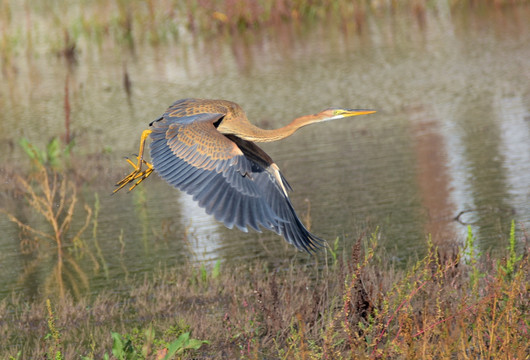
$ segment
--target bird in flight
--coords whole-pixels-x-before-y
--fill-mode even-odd
[[[374,113],[376,111],[331,108],[318,113],[297,118],[284,127],[270,130],[260,128],[250,123],[241,107],[231,101],[189,98],[175,101],[161,117],[150,123],[150,128],[142,132],[137,162],[127,159],[134,171],[117,183],[114,193],[131,183],[129,192],[155,171],[171,185],[191,195],[198,205],[229,228],[235,227],[247,233],[249,227],[257,231],[262,227],[274,231],[301,251],[312,252],[324,245],[324,241],[308,231],[297,215],[287,193],[292,189],[272,159],[254,143],[275,141],[288,137],[301,127],[315,123]],[[145,142],[149,136],[151,164],[144,159]]]

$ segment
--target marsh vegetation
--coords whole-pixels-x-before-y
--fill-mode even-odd
[[[0,264],[0,358],[96,359],[233,358],[325,359],[356,358],[528,358],[529,227],[528,178],[530,171],[528,80],[528,1],[214,1],[98,1],[3,1],[0,10],[1,83],[0,88]],[[269,150],[294,186],[293,201],[306,225],[329,240],[329,248],[313,257],[300,255],[271,233],[242,234],[221,228],[179,193],[153,177],[129,195],[111,197],[112,185],[128,171],[124,156],[130,156],[145,125],[176,98],[192,96],[229,99],[241,103],[254,123],[275,128],[290,118],[334,105],[377,108],[379,118],[310,130]]]
[[[0,303],[0,351],[14,358],[72,358],[95,359],[110,356],[120,359],[164,358],[183,333],[189,343],[181,341],[173,348],[181,351],[174,356],[186,358],[251,359],[271,358],[288,359],[411,358],[525,358],[530,350],[527,342],[529,265],[527,252],[517,255],[513,230],[508,248],[501,258],[493,259],[486,254],[478,255],[473,245],[473,233],[469,233],[465,249],[441,248],[428,243],[429,251],[424,258],[413,260],[402,270],[388,264],[388,255],[378,248],[378,233],[360,237],[349,251],[337,253],[330,249],[327,263],[275,268],[257,260],[242,266],[218,265],[211,268],[191,266],[160,268],[153,273],[123,281],[91,298],[68,296],[30,302],[15,293]]]

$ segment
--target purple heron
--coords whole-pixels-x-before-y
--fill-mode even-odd
[[[161,117],[150,123],[150,128],[142,133],[137,163],[127,159],[134,169],[130,174],[116,184],[115,193],[131,182],[130,191],[155,171],[171,185],[193,196],[193,200],[228,228],[236,227],[245,232],[250,228],[260,231],[260,227],[271,230],[284,237],[286,241],[301,250],[311,252],[325,244],[323,240],[309,232],[296,214],[288,195],[291,188],[273,160],[253,142],[270,142],[286,138],[303,126],[315,123],[371,113],[376,111],[331,108],[316,114],[299,117],[286,126],[272,130],[262,129],[250,123],[241,107],[235,103],[223,100],[183,99],[173,103]],[[144,160],[144,150],[147,137],[151,138],[150,151],[152,164]]]

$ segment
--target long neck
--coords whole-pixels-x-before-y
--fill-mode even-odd
[[[260,128],[247,121],[241,122],[237,122],[237,126],[235,126],[230,122],[225,123],[223,122],[219,125],[218,130],[224,134],[233,134],[247,141],[262,142],[270,142],[283,139],[293,134],[297,130],[302,127],[320,121],[315,115],[307,115],[294,119],[292,122],[285,126],[277,129],[273,129],[269,130]]]

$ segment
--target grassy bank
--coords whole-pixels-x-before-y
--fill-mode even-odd
[[[359,240],[347,254],[332,254],[328,264],[273,269],[260,262],[243,265],[217,265],[210,269],[190,266],[161,270],[143,279],[137,279],[119,284],[120,292],[105,291],[93,299],[52,298],[29,302],[15,295],[0,302],[0,354],[5,358],[97,359],[105,357],[123,359],[199,358],[298,359],[397,358],[523,359],[528,357],[529,265],[527,253],[522,255],[515,252],[514,231],[504,257],[496,259],[476,253],[471,232],[463,249],[439,248],[431,245],[426,256],[404,269],[394,269],[378,255],[377,234]]]
[[[39,2],[33,1],[5,1],[0,2],[0,58],[4,75],[12,72],[17,66],[15,58],[24,54],[30,58],[36,54],[53,53],[75,62],[77,52],[87,44],[94,44],[102,50],[124,46],[133,49],[137,44],[146,43],[154,45],[182,40],[190,35],[209,36],[228,35],[254,29],[273,28],[283,23],[305,24],[329,22],[346,29],[362,32],[368,16],[382,17],[403,14],[412,15],[420,23],[425,22],[425,11],[444,11],[473,13],[489,8],[500,8],[505,6],[528,3],[528,0],[490,0],[484,1],[462,0],[445,1],[415,0],[400,1],[340,0],[313,1],[307,0],[234,0],[228,1],[210,0],[194,1],[152,0],[78,1],[64,0]]]

